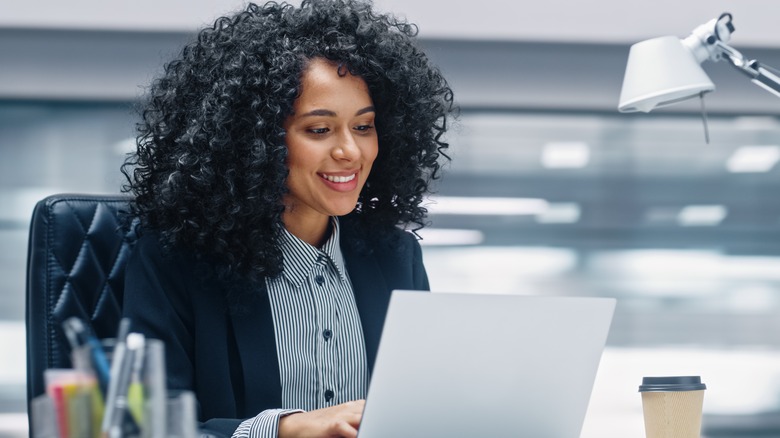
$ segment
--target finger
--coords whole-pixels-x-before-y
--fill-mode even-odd
[[[346,438],[357,438],[357,429],[345,421],[341,421],[336,424],[337,428],[336,429],[337,435]]]
[[[362,410],[358,409],[355,409],[355,407],[344,404],[328,409],[333,409],[332,414],[333,419],[338,422],[345,422],[351,426],[356,427],[359,425],[362,418]]]
[[[350,413],[352,414],[347,414],[344,418],[347,423],[356,428],[359,426],[362,418],[362,414],[360,413]]]

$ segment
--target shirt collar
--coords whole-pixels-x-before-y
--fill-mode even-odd
[[[332,265],[342,281],[346,281],[343,256],[341,251],[339,238],[340,234],[339,221],[337,217],[331,217],[330,221],[331,227],[331,234],[327,241],[318,249],[295,236],[286,229],[283,229],[280,243],[283,255],[284,277],[298,288],[304,282],[316,265]]]

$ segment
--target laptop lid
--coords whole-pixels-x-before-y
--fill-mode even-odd
[[[424,293],[412,291],[394,291],[390,302],[359,432],[359,438],[505,437],[566,438],[580,435],[596,373],[615,307],[615,298],[556,297],[444,293]]]

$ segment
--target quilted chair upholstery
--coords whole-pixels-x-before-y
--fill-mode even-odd
[[[77,316],[90,323],[97,336],[102,338],[115,336],[120,318],[124,281],[124,266],[135,241],[134,233],[120,227],[119,215],[126,209],[130,198],[116,195],[53,195],[40,201],[34,209],[29,236],[26,302],[27,354],[27,380],[28,402],[45,391],[43,373],[45,369],[70,367],[69,346],[61,328],[61,322],[72,316]]]

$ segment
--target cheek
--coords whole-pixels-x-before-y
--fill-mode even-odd
[[[287,139],[287,165],[289,169],[305,167],[307,164],[307,160],[311,155],[310,151],[308,150],[306,142],[293,137]]]
[[[368,163],[373,163],[378,155],[378,149],[379,151],[378,142],[375,138],[373,141],[367,143],[366,147],[364,149],[364,157]]]

